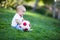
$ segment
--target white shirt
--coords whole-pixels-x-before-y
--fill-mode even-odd
[[[16,13],[13,18],[12,21],[11,26],[16,26],[17,25],[16,20],[17,18],[21,23],[23,19],[23,17],[22,17],[17,13]]]

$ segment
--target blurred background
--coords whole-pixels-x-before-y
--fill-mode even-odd
[[[0,39],[3,40],[60,40],[60,0],[0,0]],[[31,32],[22,32],[13,28],[12,28],[10,24],[11,24],[11,21],[13,17],[16,12],[16,6],[18,6],[19,5],[24,5],[26,7],[26,11],[27,10],[25,15],[24,16],[25,19],[30,21],[31,23],[31,24],[33,31]]]
[[[16,8],[16,6],[21,5],[23,4],[26,8],[27,10],[31,10],[42,14],[47,16],[55,18],[60,19],[60,11],[59,13],[60,9],[60,0],[49,0],[51,1],[47,0],[0,0],[0,7],[2,8],[6,8],[11,9],[11,10]]]

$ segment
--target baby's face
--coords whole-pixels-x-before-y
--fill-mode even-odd
[[[19,9],[18,12],[19,15],[23,16],[25,14],[25,10],[21,9]]]

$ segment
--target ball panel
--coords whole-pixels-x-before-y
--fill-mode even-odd
[[[24,22],[23,25],[26,26],[27,24],[28,23]]]
[[[24,31],[27,31],[28,29],[29,28],[25,28]]]

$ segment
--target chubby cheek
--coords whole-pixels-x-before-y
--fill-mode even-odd
[[[22,12],[19,14],[24,15],[24,13]]]
[[[19,15],[23,15],[20,11]]]

